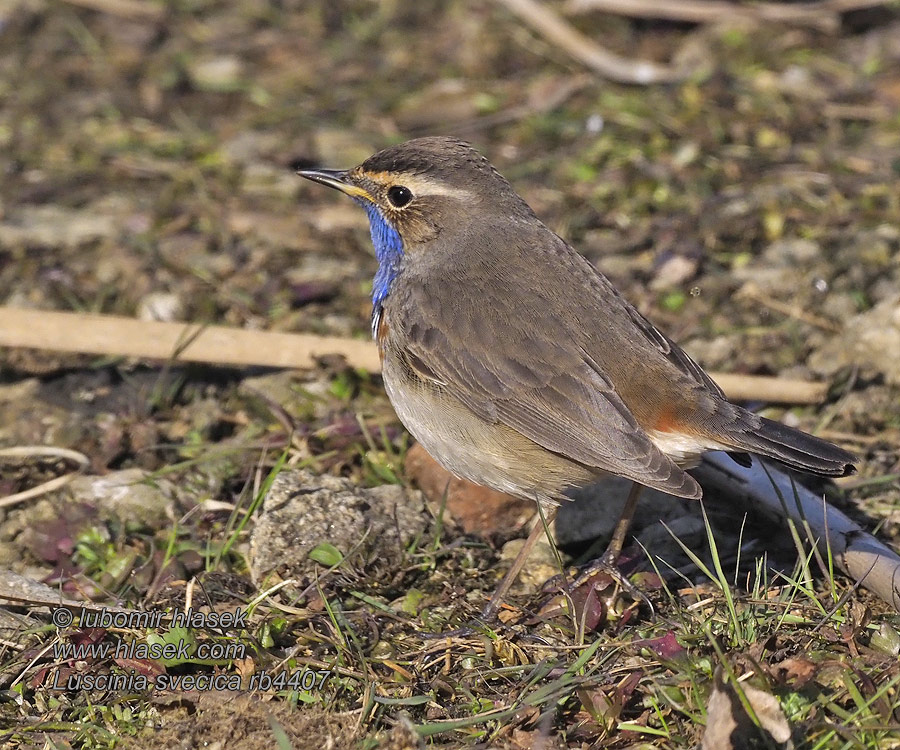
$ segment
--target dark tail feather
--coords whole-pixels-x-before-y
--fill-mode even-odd
[[[765,418],[759,418],[759,428],[742,432],[737,438],[734,447],[772,458],[790,467],[807,472],[834,477],[851,475],[857,472],[854,463],[858,460],[854,455],[824,440]]]

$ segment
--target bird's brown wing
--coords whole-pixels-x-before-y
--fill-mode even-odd
[[[466,280],[443,277],[439,279],[420,278],[397,289],[391,303],[392,338],[400,354],[420,377],[440,385],[445,394],[457,399],[484,420],[505,424],[546,449],[591,468],[633,479],[640,483],[683,497],[700,497],[700,487],[654,445],[589,352],[584,351],[577,318],[566,314],[566,302],[542,293],[542,289],[516,289],[522,279],[514,272],[490,279],[492,287],[484,305],[458,305],[459,295],[472,295]]]
[[[679,346],[657,328],[634,308],[626,302],[628,312],[637,327],[646,337],[676,368],[716,396],[722,399],[726,398],[724,392],[696,362]]]

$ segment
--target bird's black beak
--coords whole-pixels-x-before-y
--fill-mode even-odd
[[[351,170],[305,169],[296,171],[299,175],[314,182],[322,184],[340,191],[352,197],[362,197],[371,200],[371,198],[367,191],[352,182],[348,179]]]

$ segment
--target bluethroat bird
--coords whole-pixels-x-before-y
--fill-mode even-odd
[[[568,488],[587,484],[607,473],[625,477],[635,482],[606,553],[590,571],[615,565],[643,485],[680,497],[701,498],[701,487],[684,469],[694,466],[706,450],[727,450],[738,463],[749,466],[751,452],[769,457],[797,470],[828,476],[853,474],[855,456],[825,441],[759,416],[727,401],[722,391],[694,360],[627,302],[595,267],[546,226],[489,162],[467,143],[448,137],[424,137],[386,148],[351,170],[301,170],[299,175],[350,195],[367,212],[378,265],[373,284],[371,329],[381,354],[384,386],[397,414],[411,433],[438,462],[458,477],[543,504],[550,516]],[[493,614],[543,528],[536,523],[521,554],[484,613]]]

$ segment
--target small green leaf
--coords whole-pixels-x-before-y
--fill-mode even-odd
[[[677,312],[683,307],[686,302],[686,295],[681,291],[672,291],[665,295],[661,301],[661,306],[668,311]]]
[[[332,395],[343,401],[350,401],[353,397],[354,392],[356,388],[356,384],[352,373],[346,372],[340,372],[332,381],[329,389]]]
[[[329,543],[322,543],[313,548],[309,553],[309,558],[327,567],[334,567],[342,562],[343,556],[339,549]]]
[[[401,602],[401,610],[406,613],[413,616],[417,614],[419,609],[420,604],[425,595],[422,591],[412,588],[407,593]]]
[[[888,622],[883,622],[880,626],[879,630],[872,634],[869,646],[877,651],[894,656],[900,655],[900,635]]]

